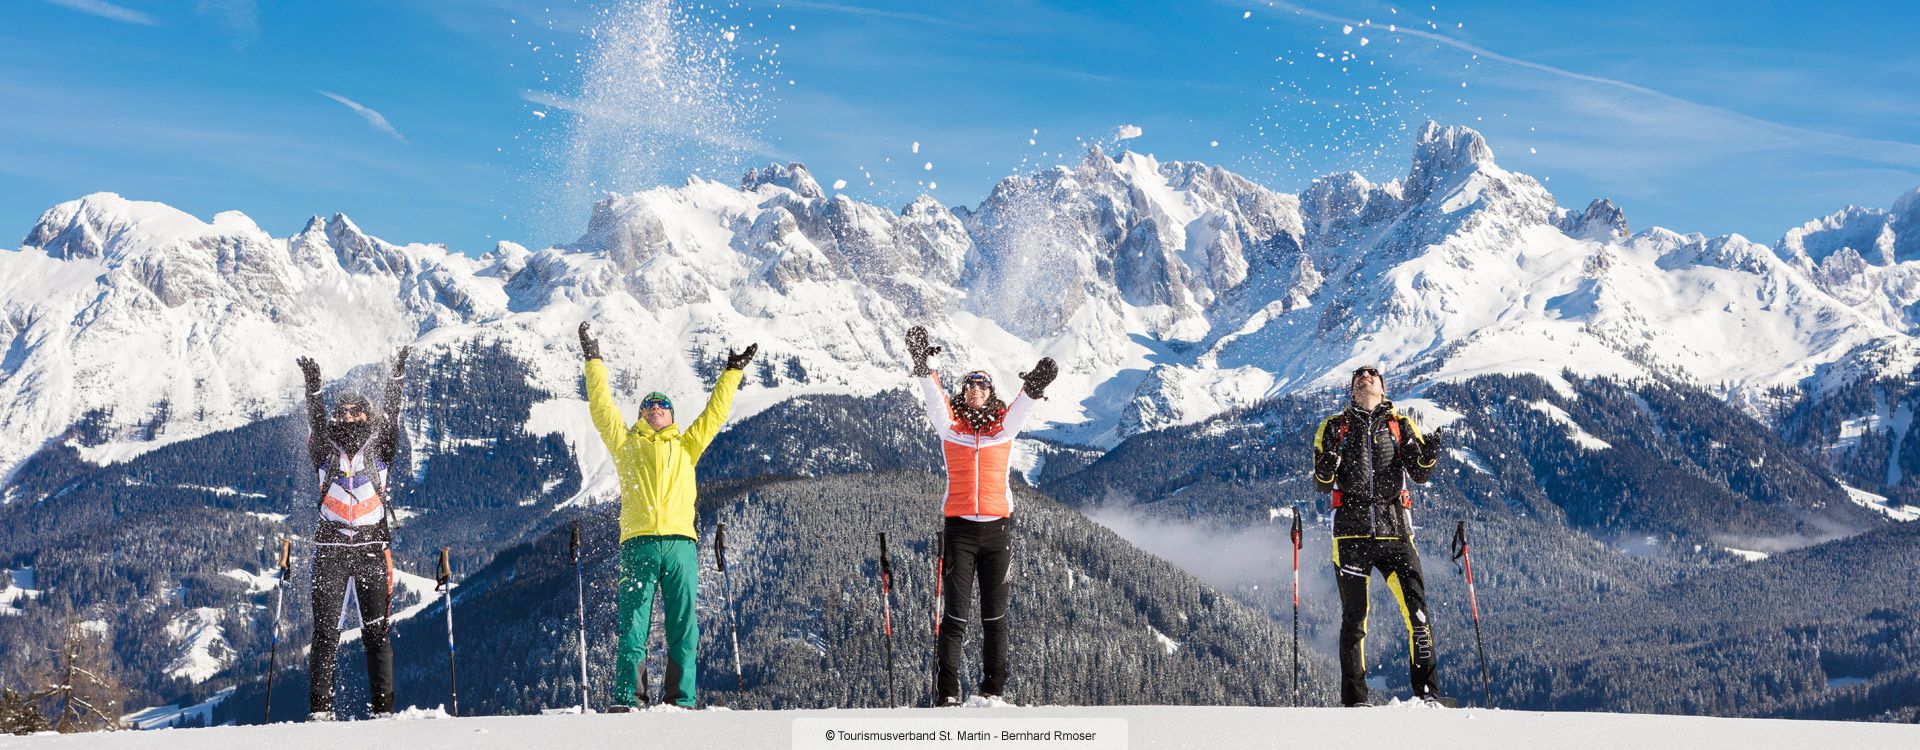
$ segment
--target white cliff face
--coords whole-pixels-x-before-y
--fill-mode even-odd
[[[1920,187],[1894,200],[1891,209],[1850,207],[1791,229],[1772,249],[1778,256],[1816,281],[1825,291],[1866,315],[1910,334],[1920,333]]]
[[[1630,231],[1625,215],[1604,199],[1568,211],[1531,177],[1501,169],[1479,133],[1430,123],[1420,133],[1407,176],[1379,186],[1353,173],[1321,178],[1299,196],[1276,193],[1217,167],[1093,151],[1079,164],[1004,180],[978,208],[951,209],[923,196],[897,211],[826,194],[800,164],[749,171],[737,186],[705,180],[601,200],[575,243],[533,251],[508,242],[476,259],[435,246],[386,244],[339,215],[313,221],[291,237],[274,237],[232,211],[204,221],[163,205],[98,193],[50,208],[15,251],[0,251],[0,469],[9,474],[49,441],[76,441],[85,457],[102,462],[296,408],[295,356],[314,355],[330,378],[379,361],[403,343],[431,352],[478,341],[504,346],[555,398],[573,398],[580,376],[573,327],[591,319],[625,388],[693,395],[726,349],[758,341],[767,364],[797,375],[741,394],[741,415],[805,392],[870,393],[906,384],[903,330],[923,323],[946,348],[942,369],[990,368],[1007,385],[1041,355],[1058,358],[1063,371],[1038,413],[1058,439],[1107,445],[1139,431],[1196,421],[1273,395],[1337,384],[1359,362],[1383,365],[1398,396],[1431,382],[1494,373],[1658,375],[1729,388],[1728,397],[1754,403],[1771,386],[1816,387],[1832,378],[1910,365],[1920,284],[1920,190],[1885,209],[1849,209],[1795,230],[1770,250],[1741,238]]]

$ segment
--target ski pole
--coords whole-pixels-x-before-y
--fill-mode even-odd
[[[1296,707],[1300,705],[1300,673],[1298,646],[1300,592],[1299,563],[1303,532],[1300,505],[1294,505],[1290,535],[1292,547],[1292,589],[1293,622],[1292,645],[1293,675],[1293,702]]]
[[[724,523],[717,523],[715,542],[716,563],[723,577],[724,594],[730,633],[733,659],[736,676],[736,694],[742,690],[742,673],[738,647],[737,622],[731,594],[730,574],[726,565]]]
[[[1490,693],[1490,682],[1481,633],[1480,622],[1470,556],[1469,546],[1466,535],[1466,521],[1459,521],[1452,544],[1453,559],[1458,568],[1464,562],[1463,568],[1469,591],[1471,611],[1475,629],[1476,643],[1480,669],[1483,680],[1483,701],[1487,707],[1491,708]]]
[[[578,641],[581,669],[580,693],[582,713],[590,711],[588,694],[589,690],[588,681],[586,622],[586,612],[584,606],[584,590],[582,558],[580,554],[581,538],[579,521],[575,520],[572,526],[569,548],[569,555],[576,568],[577,600],[580,624],[578,631]]]
[[[891,610],[890,606],[891,590],[890,583],[891,571],[885,532],[879,532],[881,581],[883,613],[883,627],[888,674],[886,694],[889,707],[895,707],[894,694],[894,665],[891,632]]]
[[[263,723],[270,723],[271,709],[271,702],[274,674],[277,670],[278,625],[280,621],[284,599],[284,585],[290,574],[290,541],[282,536],[278,564],[280,576],[276,586],[276,602],[271,632],[270,662],[266,682],[265,708],[263,712]]]
[[[457,670],[454,657],[454,641],[451,596],[451,571],[449,559],[449,547],[441,547],[436,589],[443,592],[446,612],[449,652],[451,715],[459,716],[457,692]]]
[[[947,582],[947,531],[933,531],[933,689],[927,692],[927,706],[938,706],[941,699],[941,583]]]

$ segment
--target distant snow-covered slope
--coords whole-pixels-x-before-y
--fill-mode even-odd
[[[601,200],[577,242],[534,252],[508,242],[476,259],[433,245],[395,246],[367,234],[342,215],[312,221],[296,235],[275,238],[235,211],[203,221],[166,206],[99,193],[50,208],[15,251],[0,251],[0,471],[8,477],[42,446],[71,443],[83,458],[101,463],[296,408],[295,356],[316,356],[331,379],[411,344],[427,353],[485,342],[520,360],[533,384],[562,400],[578,394],[574,326],[594,320],[627,397],[655,389],[695,397],[727,348],[760,342],[769,385],[741,394],[742,415],[799,393],[875,393],[904,381],[903,329],[924,323],[947,348],[946,367],[993,369],[1005,390],[1040,355],[1058,358],[1063,373],[1039,411],[1049,438],[1104,447],[1142,431],[1197,421],[1269,396],[1330,385],[1359,362],[1385,365],[1394,392],[1415,395],[1429,383],[1493,372],[1676,378],[1705,385],[1756,412],[1784,391],[1826,389],[1865,376],[1911,372],[1918,362],[1911,309],[1920,303],[1920,191],[1899,199],[1891,210],[1851,209],[1795,230],[1772,249],[1741,238],[1629,231],[1625,216],[1607,200],[1566,210],[1535,179],[1500,168],[1478,132],[1428,123],[1421,131],[1407,176],[1379,186],[1353,173],[1323,177],[1298,196],[1274,192],[1218,167],[1091,151],[1080,164],[1005,179],[979,207],[950,209],[924,196],[897,211],[826,194],[800,164],[753,169],[735,186],[704,180]],[[576,434],[580,428],[543,411],[529,431]]]

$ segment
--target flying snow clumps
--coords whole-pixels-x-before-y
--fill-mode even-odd
[[[836,179],[832,185],[833,189],[838,190],[844,189],[848,183],[845,179]]]
[[[1130,124],[1125,124],[1118,127],[1116,134],[1116,140],[1125,140],[1137,138],[1143,135],[1143,130],[1138,126]]]

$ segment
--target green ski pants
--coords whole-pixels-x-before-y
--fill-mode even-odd
[[[636,692],[650,634],[653,598],[656,588],[660,593],[664,618],[667,663],[662,688],[664,702],[691,708],[695,706],[695,659],[698,636],[695,610],[699,564],[695,540],[677,536],[638,536],[621,543],[617,626],[619,630],[613,704],[637,705]]]

